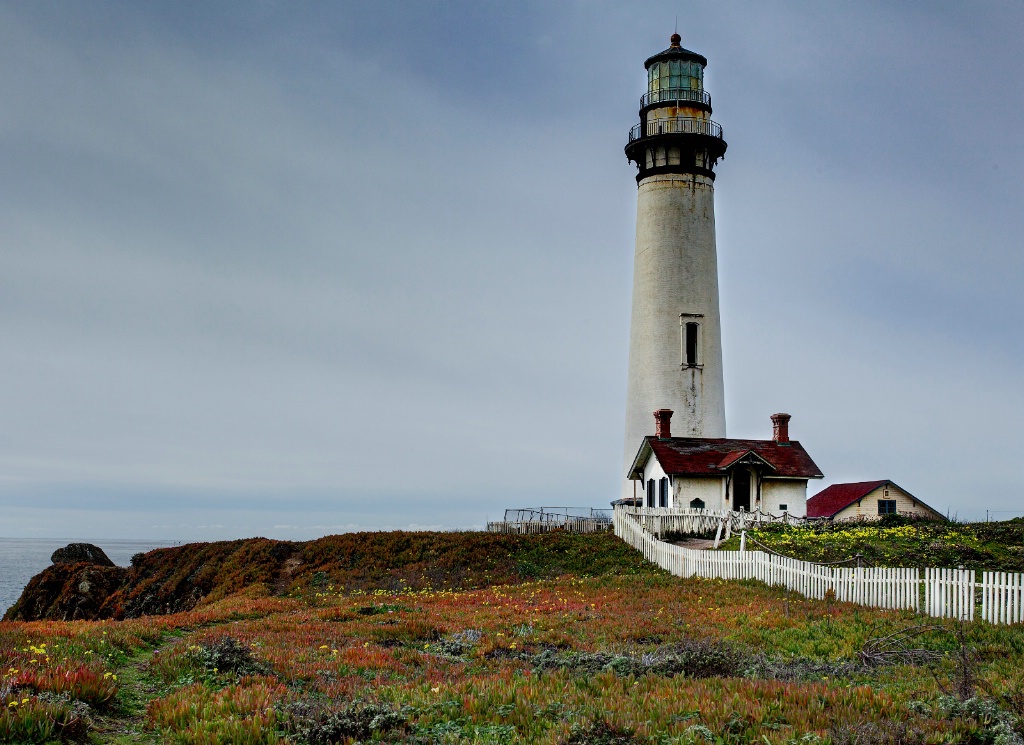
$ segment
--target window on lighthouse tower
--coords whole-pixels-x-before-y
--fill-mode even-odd
[[[699,365],[698,352],[699,324],[695,322],[687,322],[684,326],[684,365],[688,367],[694,367]]]

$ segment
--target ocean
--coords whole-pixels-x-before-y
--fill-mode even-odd
[[[33,576],[51,564],[50,557],[53,552],[73,541],[65,539],[34,539],[0,538],[0,615],[16,602],[25,586]],[[134,540],[109,540],[88,541],[100,547],[115,564],[128,567],[132,555],[157,548],[179,545],[183,542],[161,542]]]

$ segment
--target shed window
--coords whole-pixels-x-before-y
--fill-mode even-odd
[[[895,514],[897,513],[896,504],[896,500],[878,500],[878,515]]]
[[[649,479],[647,483],[647,506],[653,508],[655,505],[655,482],[653,479]]]
[[[788,509],[788,504],[783,503],[779,505],[779,509],[782,511],[787,511]]]
[[[698,344],[699,324],[695,322],[686,322],[684,326],[684,365],[690,367],[699,365],[698,356]]]
[[[668,507],[668,503],[669,481],[667,477],[662,477],[659,482],[659,507]]]

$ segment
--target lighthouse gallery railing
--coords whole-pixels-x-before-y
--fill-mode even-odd
[[[709,93],[703,90],[680,88],[667,88],[647,92],[640,98],[640,105],[641,109],[653,104],[677,102],[688,103],[697,103],[711,107],[711,98]]]
[[[692,134],[703,135],[723,139],[723,131],[721,125],[713,121],[689,117],[671,117],[651,120],[634,126],[630,131],[629,138],[630,142],[643,138],[664,134]]]

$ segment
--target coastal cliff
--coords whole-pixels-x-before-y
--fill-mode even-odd
[[[34,577],[4,617],[4,621],[124,619],[181,612],[254,588],[269,595],[313,593],[329,588],[349,590],[466,589],[571,573],[619,573],[642,563],[640,555],[609,534],[586,536],[551,534],[544,536],[512,536],[479,532],[441,533],[396,531],[337,535],[306,542],[279,541],[263,538],[192,544],[155,550],[134,556],[128,568],[84,562],[54,564]]]

